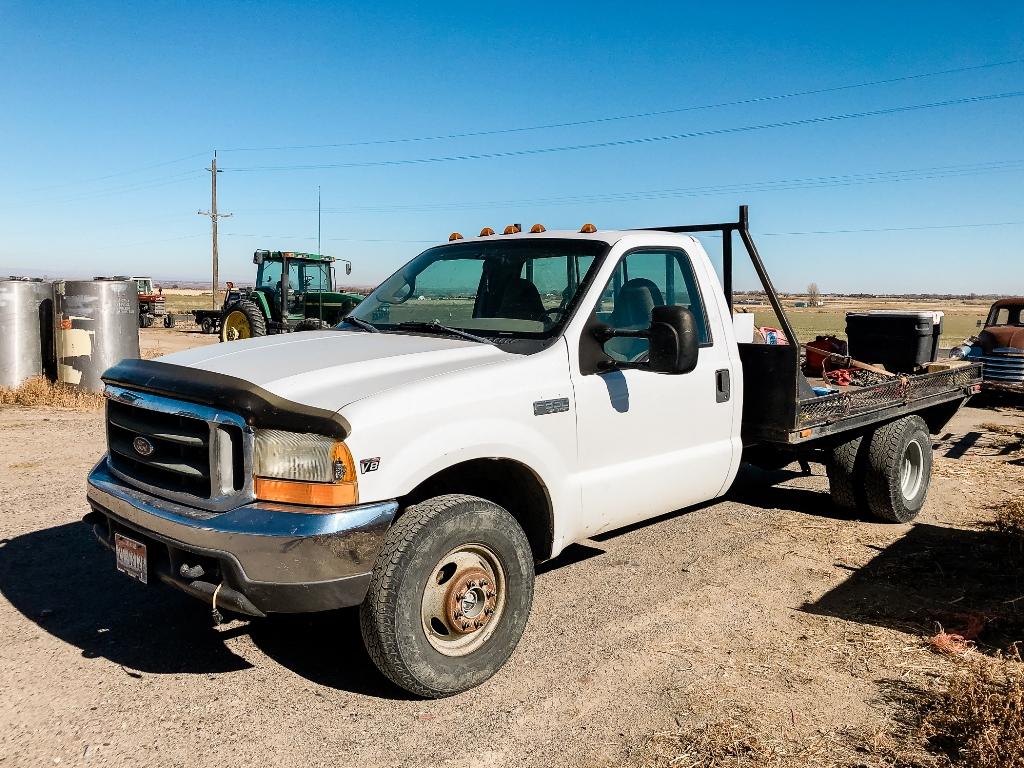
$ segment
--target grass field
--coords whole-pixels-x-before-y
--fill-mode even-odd
[[[940,344],[944,349],[954,345],[977,332],[976,322],[985,318],[991,301],[956,300],[927,302],[877,299],[828,298],[823,308],[792,308],[794,299],[788,296],[783,302],[787,315],[800,341],[807,342],[819,335],[831,334],[845,339],[845,316],[848,311],[862,311],[870,309],[890,309],[939,310],[944,312],[943,328]],[[211,304],[210,293],[197,290],[165,291],[167,312],[184,313],[197,308],[209,308]],[[424,301],[423,316],[409,319],[452,321],[465,311],[464,302]],[[771,308],[766,305],[737,306],[737,310],[754,311],[757,326],[777,324]]]
[[[845,339],[845,317],[847,312],[873,309],[904,310],[936,310],[944,312],[940,346],[946,349],[977,333],[977,321],[986,317],[991,301],[973,302],[954,300],[947,302],[915,302],[850,299],[836,299],[819,308],[793,308],[789,300],[782,302],[788,318],[801,343],[811,341],[818,335],[833,335]],[[737,307],[754,312],[756,324],[774,326],[776,322],[774,313],[769,306]]]

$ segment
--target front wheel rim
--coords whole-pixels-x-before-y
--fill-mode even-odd
[[[915,440],[911,440],[906,446],[901,463],[901,493],[908,502],[916,497],[922,484],[924,473],[924,457],[920,444]]]
[[[504,610],[507,581],[504,568],[495,552],[484,544],[464,544],[452,550],[439,560],[428,576],[424,589],[421,604],[422,627],[428,641],[435,650],[444,655],[456,657],[470,654],[482,647],[495,632]]]

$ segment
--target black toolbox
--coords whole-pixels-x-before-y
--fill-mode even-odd
[[[846,316],[846,330],[849,346],[849,356],[861,362],[881,365],[891,372],[910,373],[919,367],[936,359],[942,326],[943,313],[935,311],[916,311],[875,310],[863,312],[849,312]]]

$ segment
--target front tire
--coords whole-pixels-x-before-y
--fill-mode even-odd
[[[243,299],[234,304],[226,311],[222,320],[220,337],[222,342],[266,336],[266,324],[265,319],[259,307],[253,302]]]
[[[503,666],[520,640],[530,612],[534,587],[533,555],[528,540],[518,522],[503,508],[479,497],[445,494],[409,507],[389,530],[372,575],[369,591],[359,611],[362,636],[369,655],[382,673],[397,685],[420,697],[437,698],[453,695],[483,683]]]
[[[868,508],[875,517],[886,522],[908,523],[917,516],[924,504],[930,480],[933,458],[931,436],[926,423],[920,416],[907,416],[876,429],[868,450],[864,484]]]

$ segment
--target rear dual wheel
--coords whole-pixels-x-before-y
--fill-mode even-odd
[[[523,634],[532,602],[534,573],[532,551],[521,526],[505,509],[481,498],[462,495],[443,495],[409,507],[389,531],[375,567],[367,596],[359,610],[363,639],[371,658],[384,675],[401,687],[422,697],[441,698],[472,688],[490,678],[506,662]]]
[[[931,436],[926,423],[920,416],[907,416],[882,426],[867,435],[857,437],[834,448],[827,467],[832,499],[837,506],[850,511],[865,512],[882,521],[901,523],[909,522],[917,516],[924,504],[930,480],[933,459]]]

